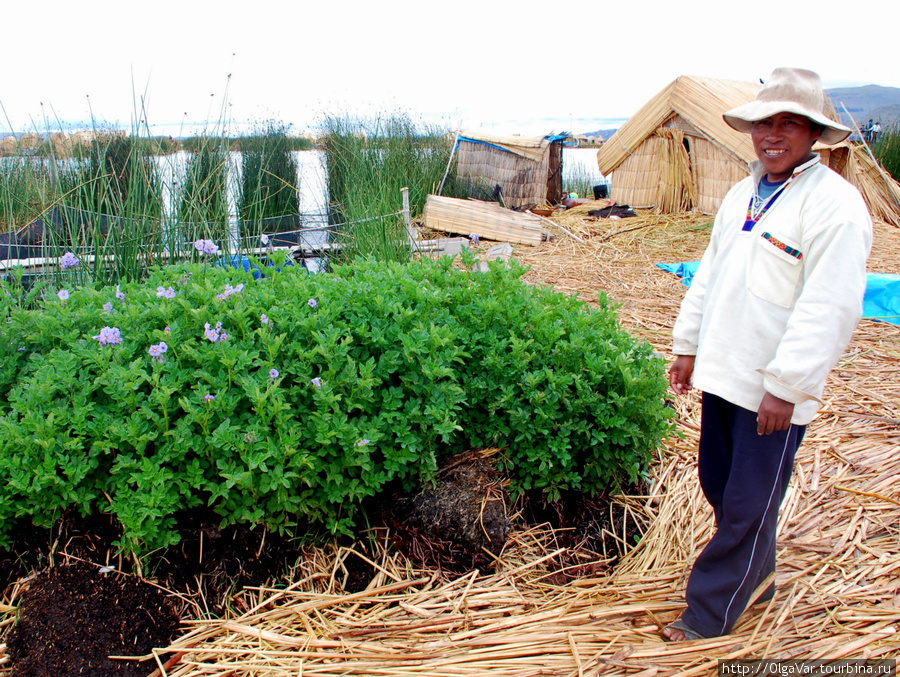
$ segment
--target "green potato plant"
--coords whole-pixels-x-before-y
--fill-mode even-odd
[[[521,265],[493,263],[487,273],[472,273],[470,255],[460,264],[451,260],[392,263],[361,259],[316,275],[285,260],[274,265],[252,260],[246,271],[209,260],[151,269],[144,283],[131,282],[112,287],[43,286],[38,307],[9,303],[0,341],[0,546],[17,519],[48,527],[66,509],[113,512],[125,529],[121,547],[140,555],[178,542],[174,515],[180,510],[209,505],[226,524],[250,523],[290,534],[313,528],[349,534],[360,524],[362,502],[396,481],[411,488],[432,478],[442,457],[477,446],[498,446],[514,492],[540,488],[550,498],[569,488],[591,493],[616,489],[639,479],[673,422],[665,401],[664,365],[649,346],[620,329],[613,305],[601,294],[597,308],[555,291],[524,284]],[[216,247],[199,240],[197,259]]]

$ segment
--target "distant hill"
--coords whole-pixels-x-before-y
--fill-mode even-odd
[[[843,123],[852,127],[852,123],[847,113],[861,126],[871,119],[879,121],[884,125],[895,125],[900,124],[900,88],[873,85],[859,87],[826,89],[826,93]]]
[[[872,119],[881,122],[883,126],[900,126],[900,103],[877,107],[872,113]]]

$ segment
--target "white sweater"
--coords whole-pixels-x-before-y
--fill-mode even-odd
[[[684,299],[674,327],[674,355],[696,355],[692,384],[702,391],[715,394],[745,409],[757,412],[765,391],[795,404],[792,422],[799,425],[810,423],[819,408],[826,378],[846,347],[861,315],[866,283],[866,264],[872,241],[872,221],[859,191],[829,168],[819,164],[819,155],[797,169],[781,195],[749,232],[742,231],[749,203],[764,170],[759,162],[752,165],[751,174],[728,192],[715,219],[711,240]]]

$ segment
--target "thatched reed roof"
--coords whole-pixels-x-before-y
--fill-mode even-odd
[[[611,173],[657,129],[677,115],[693,127],[693,131],[715,143],[736,160],[748,163],[756,158],[748,135],[738,132],[727,125],[722,118],[722,113],[753,99],[762,85],[755,83],[689,76],[680,76],[651,99],[608,140],[598,152],[598,163],[600,171],[605,175]]]
[[[486,144],[536,162],[543,160],[552,142],[561,140],[568,135],[549,135],[529,137],[500,135],[492,134],[476,130],[462,130],[459,134],[459,142],[465,142]]]

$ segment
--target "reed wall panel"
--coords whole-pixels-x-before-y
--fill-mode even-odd
[[[706,139],[695,137],[689,138],[691,161],[691,169],[695,191],[695,210],[708,214],[715,214],[728,191],[738,182],[749,175],[749,167],[745,164],[735,161],[732,155],[723,151],[718,145]]]
[[[659,184],[661,176],[660,161],[664,140],[658,137],[649,137],[609,175],[611,185],[610,198],[619,204],[627,204],[636,208],[646,208],[656,206],[658,200]]]
[[[548,200],[547,191],[550,168],[550,159],[549,146],[542,154],[541,161],[535,161],[514,153],[484,144],[461,140],[459,145],[457,170],[459,178],[492,189],[499,184],[505,204],[509,207],[519,207],[546,204]]]

